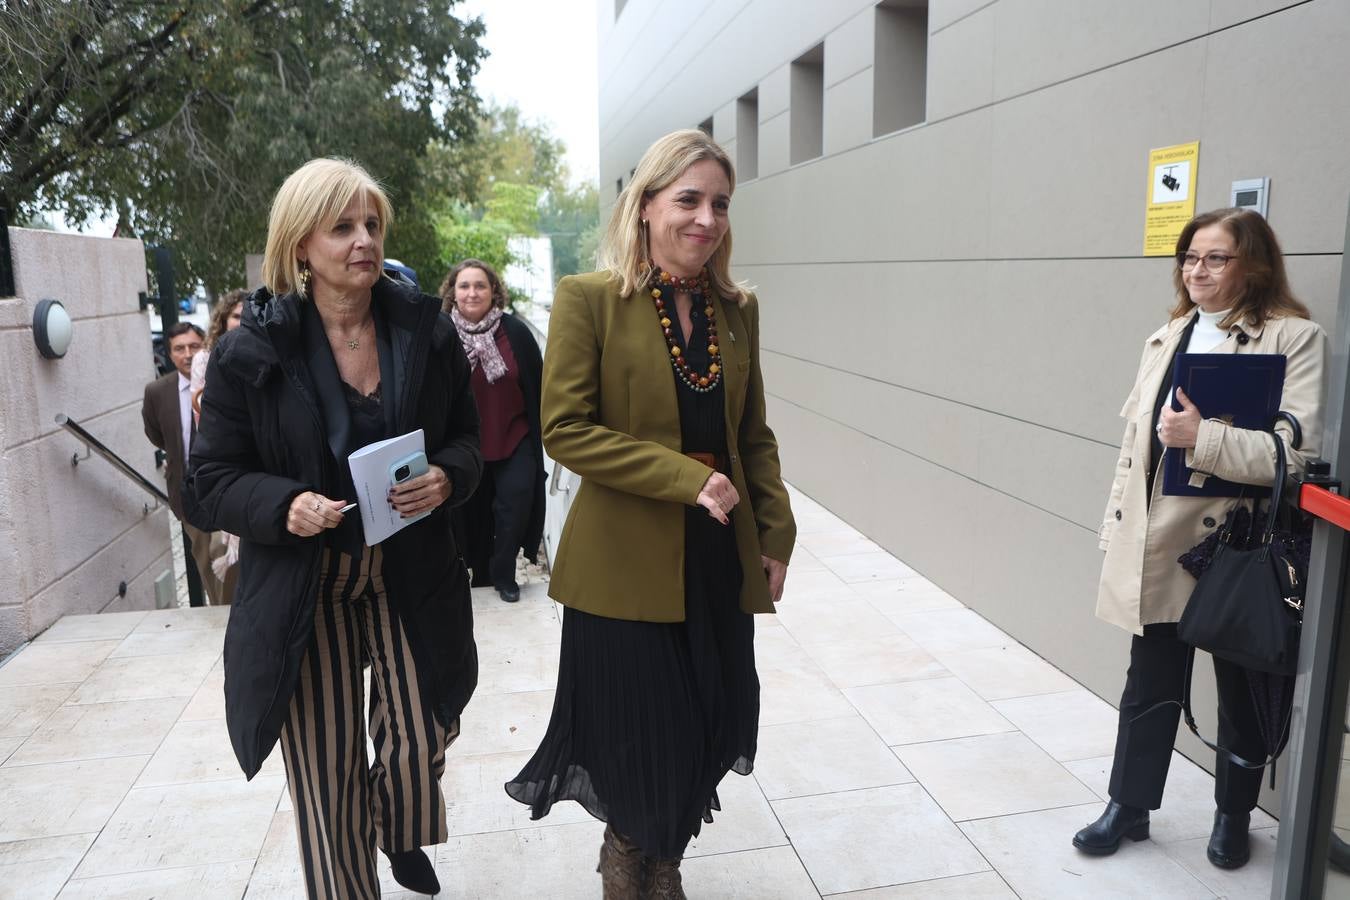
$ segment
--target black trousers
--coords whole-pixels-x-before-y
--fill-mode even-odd
[[[535,473],[535,457],[533,439],[528,435],[520,441],[510,457],[503,460],[485,462],[484,476],[492,478],[493,490],[492,511],[493,537],[489,568],[492,583],[495,588],[512,587],[515,583],[517,554],[522,544],[532,511]]]
[[[1121,698],[1118,732],[1109,790],[1110,797],[1121,804],[1153,810],[1160,808],[1181,711],[1176,703],[1145,711],[1164,701],[1180,701],[1184,682],[1188,646],[1176,637],[1176,624],[1145,625],[1143,636],[1134,635],[1125,687]],[[1246,760],[1261,760],[1265,756],[1257,716],[1243,668],[1217,658],[1213,659],[1218,695],[1218,744]],[[1242,768],[1219,755],[1216,760],[1215,802],[1219,810],[1228,813],[1244,813],[1256,808],[1263,770]]]
[[[205,605],[205,596],[203,584],[194,553],[194,544],[185,526],[180,525],[184,553],[185,571],[190,607],[201,607]],[[204,548],[195,548],[199,551]]]

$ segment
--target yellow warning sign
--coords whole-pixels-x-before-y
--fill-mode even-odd
[[[1149,174],[1143,256],[1171,256],[1175,251],[1176,242],[1185,224],[1195,215],[1195,192],[1199,141],[1151,150],[1149,156]]]

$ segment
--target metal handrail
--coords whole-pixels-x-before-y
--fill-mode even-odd
[[[1344,530],[1350,530],[1350,498],[1343,497],[1322,486],[1310,483],[1304,483],[1300,486],[1299,501],[1299,508]]]
[[[80,425],[63,414],[58,414],[55,419],[56,423],[86,445],[87,449],[97,454],[151,495],[157,502],[166,506],[170,503],[168,496],[118,455]],[[77,453],[72,459],[72,465],[78,465],[80,458]]]

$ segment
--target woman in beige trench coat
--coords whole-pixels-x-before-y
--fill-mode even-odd
[[[1231,498],[1165,496],[1156,474],[1164,451],[1184,454],[1196,485],[1209,476],[1251,485],[1268,485],[1275,476],[1275,438],[1285,443],[1291,473],[1303,469],[1307,458],[1316,455],[1321,435],[1326,335],[1290,291],[1277,238],[1263,217],[1250,210],[1227,209],[1198,215],[1181,232],[1173,278],[1178,298],[1169,323],[1147,338],[1135,383],[1120,413],[1127,424],[1100,535],[1104,559],[1097,608],[1098,617],[1133,632],[1130,662],[1123,693],[1107,808],[1099,819],[1076,834],[1072,843],[1086,854],[1107,855],[1116,851],[1123,837],[1139,840],[1148,837],[1150,810],[1159,809],[1179,718],[1178,705],[1156,705],[1180,699],[1188,648],[1177,638],[1176,625],[1196,581],[1176,559],[1215,530],[1237,501]],[[1302,425],[1301,449],[1290,448],[1291,431],[1281,424],[1275,433],[1242,429],[1203,414],[1180,389],[1175,392],[1183,411],[1172,410],[1172,364],[1176,353],[1285,354],[1287,361],[1281,409],[1292,413]],[[1216,816],[1206,856],[1218,867],[1237,868],[1249,860],[1247,828],[1260,791],[1261,770],[1240,767],[1221,756],[1216,762]],[[1237,665],[1214,659],[1219,698],[1219,743],[1245,759],[1262,759],[1264,752],[1245,675]]]

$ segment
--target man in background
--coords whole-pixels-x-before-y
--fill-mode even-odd
[[[186,462],[195,434],[195,425],[191,404],[190,381],[192,358],[203,347],[204,333],[195,324],[180,322],[170,327],[165,335],[168,351],[175,370],[146,385],[142,411],[146,437],[166,456],[165,475],[170,507],[181,526],[190,605],[194,607],[203,606],[208,595],[213,606],[221,603],[223,586],[211,570],[209,535],[194,528],[184,520],[181,494]]]

